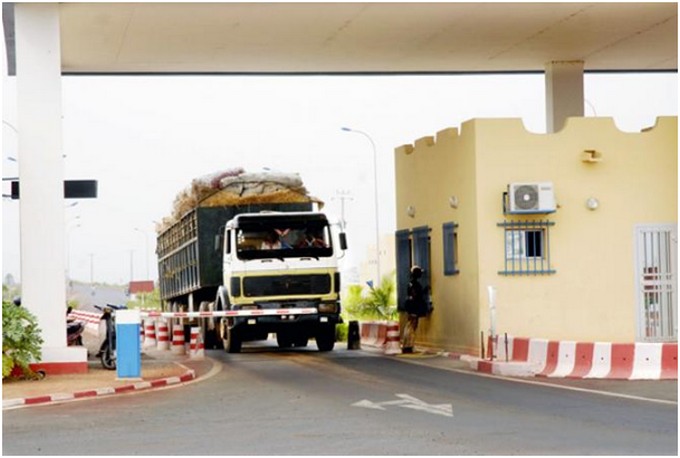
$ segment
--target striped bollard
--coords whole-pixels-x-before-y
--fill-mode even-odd
[[[205,354],[204,349],[204,344],[202,340],[200,331],[200,327],[191,327],[190,352],[190,358],[195,359],[199,359],[204,358]]]
[[[387,324],[385,355],[393,355],[401,353],[399,342],[399,327],[398,323],[392,322]]]
[[[140,348],[142,348],[144,343],[145,333],[144,324],[144,320],[140,320]]]
[[[152,347],[156,347],[157,343],[156,338],[155,323],[155,319],[147,319],[144,324],[145,331],[144,348]]]
[[[158,323],[157,348],[159,350],[169,350],[170,345],[169,336],[169,331],[168,324],[166,320],[160,320]]]
[[[172,353],[179,355],[185,355],[185,345],[184,332],[183,325],[179,324],[173,326],[172,335],[173,335],[172,340]]]

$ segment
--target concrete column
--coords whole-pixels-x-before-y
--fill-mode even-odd
[[[548,133],[553,133],[563,128],[565,122],[568,117],[582,117],[584,113],[584,86],[583,81],[584,61],[553,61],[546,64],[545,68],[546,108],[546,124]]]
[[[87,370],[87,353],[84,347],[67,347],[65,319],[66,308],[64,243],[65,239],[64,216],[61,106],[61,67],[59,5],[55,3],[16,3],[15,9],[17,76],[18,154],[19,154],[21,263],[22,304],[37,316],[43,339],[43,368],[49,373],[78,372]]]

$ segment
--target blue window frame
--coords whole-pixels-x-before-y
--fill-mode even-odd
[[[444,275],[448,276],[457,274],[459,273],[458,264],[458,234],[457,232],[458,224],[453,222],[443,223],[442,230],[443,235],[444,265]]]

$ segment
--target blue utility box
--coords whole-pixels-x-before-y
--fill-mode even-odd
[[[118,378],[141,378],[141,360],[140,329],[141,319],[139,310],[116,310],[116,342],[117,364],[117,374]]]

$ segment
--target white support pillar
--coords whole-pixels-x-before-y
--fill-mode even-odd
[[[20,184],[20,232],[22,305],[36,315],[44,342],[41,367],[49,373],[82,372],[87,370],[87,350],[83,347],[67,347],[65,318],[66,308],[64,241],[65,237],[64,214],[61,106],[61,67],[59,5],[55,3],[16,3],[15,8],[19,174]]]
[[[565,122],[568,117],[582,117],[584,113],[584,85],[583,81],[584,61],[553,61],[546,64],[545,68],[546,108],[546,124],[548,133],[554,133],[563,128]]]

